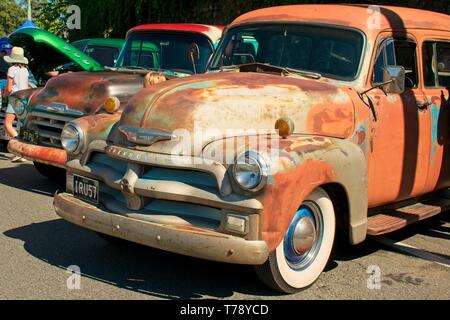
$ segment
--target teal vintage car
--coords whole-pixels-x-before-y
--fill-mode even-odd
[[[108,67],[113,67],[118,59],[120,52],[125,42],[125,39],[107,38],[94,38],[92,39],[88,39],[78,40],[71,43],[74,47],[85,53],[98,62],[102,65]]]

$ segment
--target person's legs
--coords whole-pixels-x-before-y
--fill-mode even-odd
[[[4,125],[6,133],[11,137],[14,138],[18,136],[18,134],[14,127],[14,121],[16,117],[14,110],[10,104],[9,103],[6,113]],[[13,156],[13,157],[9,159],[13,162],[22,162],[26,161],[26,160],[19,156]]]
[[[18,135],[17,131],[15,129],[13,124],[15,119],[15,115],[14,110],[10,104],[9,104],[7,109],[6,111],[6,115],[4,125],[6,133],[11,137],[14,138]]]

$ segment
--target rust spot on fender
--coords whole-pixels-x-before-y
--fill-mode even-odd
[[[274,175],[273,179],[277,182],[267,186],[263,198],[263,203],[264,209],[261,215],[260,228],[261,237],[268,245],[270,251],[275,250],[283,237],[294,215],[306,197],[315,189],[321,185],[335,181],[336,177],[332,166],[324,161],[313,160],[309,160],[298,167],[291,171]]]

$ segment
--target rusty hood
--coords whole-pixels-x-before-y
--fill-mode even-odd
[[[135,93],[143,88],[144,74],[125,73],[114,71],[102,71],[100,72],[81,72],[67,73],[50,79],[44,88],[38,90],[31,98],[29,104],[31,107],[36,106],[47,106],[53,103],[64,105],[69,109],[79,111],[86,115],[95,113],[103,107],[105,98],[112,96],[117,96],[124,106],[129,98]]]
[[[133,97],[125,108],[120,121],[121,126],[129,128],[139,128],[170,133],[185,131],[198,135],[202,131],[202,145],[225,136],[232,136],[236,133],[243,130],[256,133],[274,131],[276,119],[288,116],[295,124],[295,133],[347,138],[352,132],[354,125],[354,110],[352,100],[346,91],[332,84],[303,78],[251,72],[219,72],[179,79],[144,89]],[[147,149],[166,153],[172,144],[167,140],[155,144]]]

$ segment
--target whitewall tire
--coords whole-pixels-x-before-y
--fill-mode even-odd
[[[297,292],[310,286],[315,282],[326,267],[332,251],[335,235],[335,230],[336,224],[333,204],[328,194],[321,188],[317,188],[308,196],[295,214],[293,219],[283,239],[275,251],[271,252],[268,259],[264,265],[254,267],[260,279],[267,285],[278,291],[286,293],[292,293]]]

